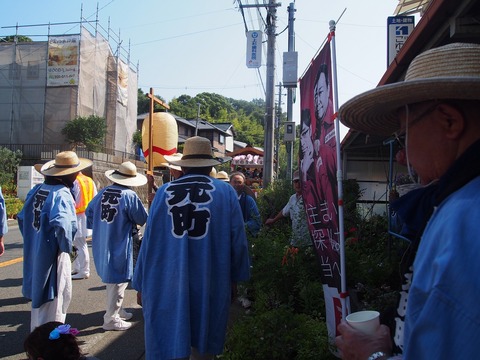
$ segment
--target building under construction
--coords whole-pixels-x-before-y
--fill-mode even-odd
[[[62,130],[68,121],[80,116],[85,117],[92,115],[106,118],[107,124],[107,135],[104,143],[104,147],[115,152],[133,153],[132,136],[136,129],[137,107],[137,66],[131,67],[129,51],[125,57],[120,40],[113,37],[110,30],[102,32],[105,36],[98,30],[98,24],[86,21],[78,23],[78,33],[55,35],[51,33],[52,24],[48,24],[48,32],[42,41],[20,42],[21,37],[18,33],[13,42],[0,42],[0,130],[0,146],[23,150],[24,158],[32,159],[53,158],[54,151],[65,150],[66,140],[62,134]]]

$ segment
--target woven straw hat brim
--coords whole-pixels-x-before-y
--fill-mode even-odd
[[[370,134],[389,136],[400,128],[396,113],[399,108],[405,105],[432,100],[480,100],[480,44],[453,43],[425,51],[417,56],[411,63],[406,73],[404,81],[381,86],[354,97],[341,106],[338,113],[343,124],[355,130]]]
[[[166,167],[176,170],[181,171],[181,167],[173,165],[169,163],[162,163],[159,165]]]
[[[219,165],[228,160],[218,159],[213,158],[209,159],[201,159],[197,158],[191,159],[186,159],[182,158],[181,160],[174,161],[170,161],[170,164],[176,165],[182,167],[189,167],[193,168],[202,167],[215,166]]]
[[[48,176],[63,176],[72,174],[83,170],[89,167],[93,164],[91,160],[83,158],[78,158],[79,162],[78,165],[71,167],[55,167],[55,160],[49,161],[41,166],[40,171],[43,175]]]
[[[339,108],[339,119],[346,127],[368,134],[389,136],[400,128],[397,112],[402,106],[429,100],[444,100],[449,99],[480,100],[480,78],[437,78],[412,81],[408,81],[381,86],[361,94],[351,99]]]
[[[118,184],[125,186],[131,187],[142,186],[146,184],[147,182],[147,177],[142,174],[137,173],[135,177],[129,177],[121,175],[122,174],[115,173],[116,170],[108,170],[105,172],[105,176],[111,181]]]

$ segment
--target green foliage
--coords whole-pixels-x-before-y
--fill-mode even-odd
[[[62,134],[66,136],[68,142],[70,142],[75,147],[83,144],[89,151],[96,151],[100,150],[104,142],[104,139],[107,131],[107,127],[105,118],[92,115],[87,117],[78,117],[66,123],[65,127],[62,130]]]
[[[242,285],[244,293],[253,302],[248,314],[244,314],[232,324],[228,331],[224,354],[220,358],[236,360],[241,359],[336,359],[331,351],[325,323],[325,306],[318,262],[313,247],[296,249],[289,246],[291,228],[289,220],[281,220],[273,226],[263,228],[256,238],[250,238],[252,265],[252,276],[250,281]],[[393,243],[387,233],[386,218],[381,216],[362,218],[358,213],[356,204],[361,194],[358,184],[354,180],[345,182],[344,190],[346,229],[346,250],[347,282],[351,296],[352,310],[367,309],[376,309],[385,314],[392,311],[397,305],[399,284],[397,279],[398,266],[402,252],[401,245]],[[293,192],[291,183],[284,181],[276,181],[261,192],[258,201],[259,210],[263,219],[273,216],[281,210]]]
[[[263,100],[257,99],[252,101],[238,100],[227,98],[217,94],[204,92],[192,97],[188,95],[182,95],[169,101],[170,111],[175,114],[186,119],[195,119],[198,117],[211,123],[219,123],[230,122],[234,127],[236,133],[235,140],[241,141],[254,146],[262,146],[264,139],[264,131],[263,127],[265,108],[265,104]]]
[[[137,146],[141,148],[142,146],[142,134],[141,130],[138,130],[133,133],[132,140],[133,146]]]
[[[3,42],[15,42],[15,37],[17,42],[32,42],[32,39],[26,36],[20,35],[11,35],[1,38],[0,39],[0,43]]]
[[[328,337],[325,323],[312,318],[304,314],[299,314],[286,307],[282,307],[254,316],[245,316],[228,335],[225,350],[221,358],[231,360],[255,359],[296,360],[336,359],[329,351]]]
[[[7,217],[10,219],[15,219],[23,207],[23,201],[18,198],[14,197],[5,197],[5,204],[7,212]]]
[[[20,150],[12,151],[9,149],[4,147],[0,147],[0,186],[2,187],[2,191],[6,196],[10,193],[14,193],[16,188],[15,183],[16,178],[17,168],[22,158],[22,153]]]
[[[138,89],[137,92],[137,115],[147,113],[150,111],[150,99],[147,95],[149,94],[147,93],[143,93],[142,89]],[[155,102],[154,103],[154,112],[165,111],[165,108],[159,104]],[[154,94],[155,97],[163,102],[165,102],[165,101],[162,97],[155,95]]]

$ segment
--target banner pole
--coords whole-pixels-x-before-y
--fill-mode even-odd
[[[341,282],[341,288],[340,299],[342,310],[342,319],[346,319],[347,311],[346,307],[348,295],[346,283],[345,249],[344,218],[343,193],[343,176],[341,156],[341,149],[339,120],[337,116],[338,108],[338,93],[337,74],[336,51],[335,35],[336,23],[333,19],[329,23],[331,43],[332,49],[331,53],[332,59],[332,73],[333,91],[334,105],[335,127],[336,148],[337,158],[337,176],[338,198],[339,233],[340,237],[340,260]]]

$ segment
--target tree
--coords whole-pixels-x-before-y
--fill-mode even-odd
[[[137,92],[137,115],[147,113],[150,111],[150,98],[146,95],[149,93],[143,93],[142,89],[138,89]],[[154,105],[154,112],[163,111],[164,109],[161,105],[155,102]],[[163,102],[165,102],[165,101],[162,97],[155,95],[155,97]]]
[[[92,115],[87,117],[78,117],[68,122],[62,130],[62,134],[66,136],[68,142],[69,142],[75,147],[79,145],[83,145],[90,151],[98,151],[102,147],[107,130],[107,127],[105,118]]]
[[[0,39],[0,43],[3,42],[15,42],[15,38],[16,40],[16,42],[32,42],[32,39],[26,36],[20,35],[12,35],[1,38]]]
[[[15,177],[17,170],[18,165],[19,165],[22,158],[22,153],[20,150],[12,151],[9,149],[4,147],[0,147],[0,186],[2,186],[4,194],[14,191],[14,183]]]

